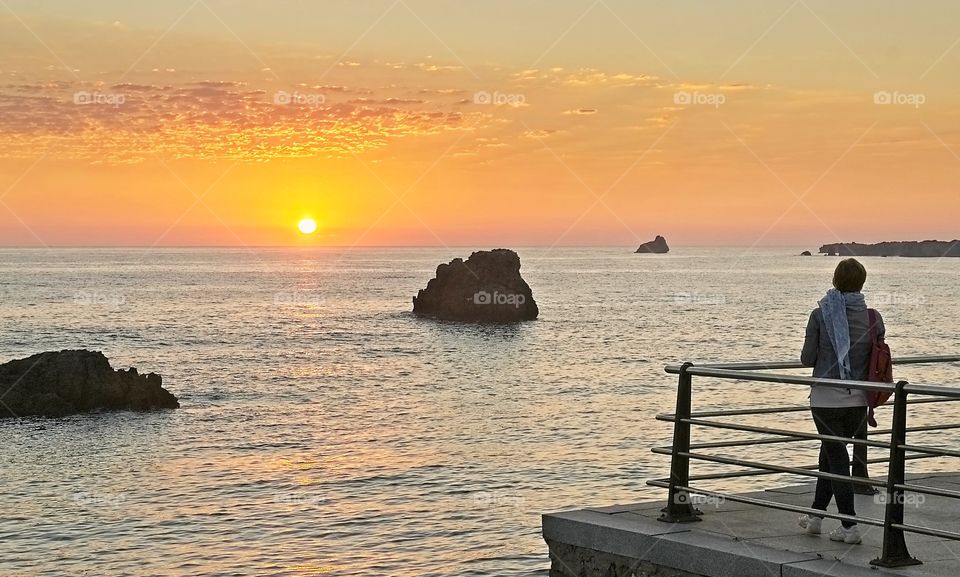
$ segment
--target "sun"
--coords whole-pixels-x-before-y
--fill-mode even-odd
[[[307,235],[312,234],[317,230],[317,224],[315,220],[311,218],[304,218],[298,222],[298,228],[300,232]]]

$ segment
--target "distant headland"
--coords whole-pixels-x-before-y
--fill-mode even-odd
[[[960,257],[960,240],[946,241],[926,240],[924,241],[898,241],[882,242],[874,244],[848,243],[841,243],[827,244],[820,247],[819,252],[832,256],[890,256],[913,257]]]

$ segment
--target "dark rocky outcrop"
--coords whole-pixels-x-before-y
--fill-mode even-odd
[[[413,300],[413,312],[418,315],[453,321],[504,323],[536,319],[539,311],[529,286],[520,275],[520,258],[513,250],[498,249],[490,251],[476,251],[464,262],[460,257],[437,267],[436,278],[430,280],[425,289],[421,289]]]
[[[657,235],[653,241],[650,241],[643,244],[634,252],[639,253],[643,253],[664,254],[669,252],[669,248],[665,239],[663,236]]]
[[[804,256],[812,256],[812,253],[809,251],[805,250],[799,255]]]
[[[102,353],[83,350],[65,350],[58,352],[46,352],[0,365],[0,399],[5,407],[0,406],[0,417],[25,416],[41,416],[56,417],[103,410],[131,410],[138,411],[180,407],[177,398],[162,387],[162,377],[156,374],[139,375],[135,368],[113,371],[108,360]]]
[[[820,247],[819,252],[834,256],[890,256],[913,257],[960,257],[960,240],[946,241],[926,240],[924,241],[902,241],[884,242],[873,244],[849,243],[841,243],[827,244]]]

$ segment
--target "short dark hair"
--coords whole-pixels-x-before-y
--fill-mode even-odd
[[[838,290],[842,292],[857,292],[861,291],[865,282],[867,275],[865,267],[860,262],[853,258],[849,258],[841,261],[837,266],[833,278],[833,286]]]

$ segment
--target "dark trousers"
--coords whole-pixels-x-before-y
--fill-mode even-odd
[[[866,420],[866,407],[822,408],[814,407],[811,412],[819,434],[854,438]],[[853,488],[851,482],[817,479],[813,509],[826,510],[832,498],[835,498],[838,510],[841,514],[856,516],[854,501]],[[850,460],[845,443],[836,441],[822,441],[819,458],[819,471],[840,475],[850,476]],[[842,521],[845,528],[856,524],[852,522]]]
[[[865,445],[855,445],[853,451],[852,473],[854,477],[869,478],[867,463],[867,451],[868,447]],[[865,440],[867,439],[867,423],[864,419],[854,438]],[[867,489],[867,486],[861,486],[862,489]],[[872,488],[869,488],[871,493],[873,492]]]

